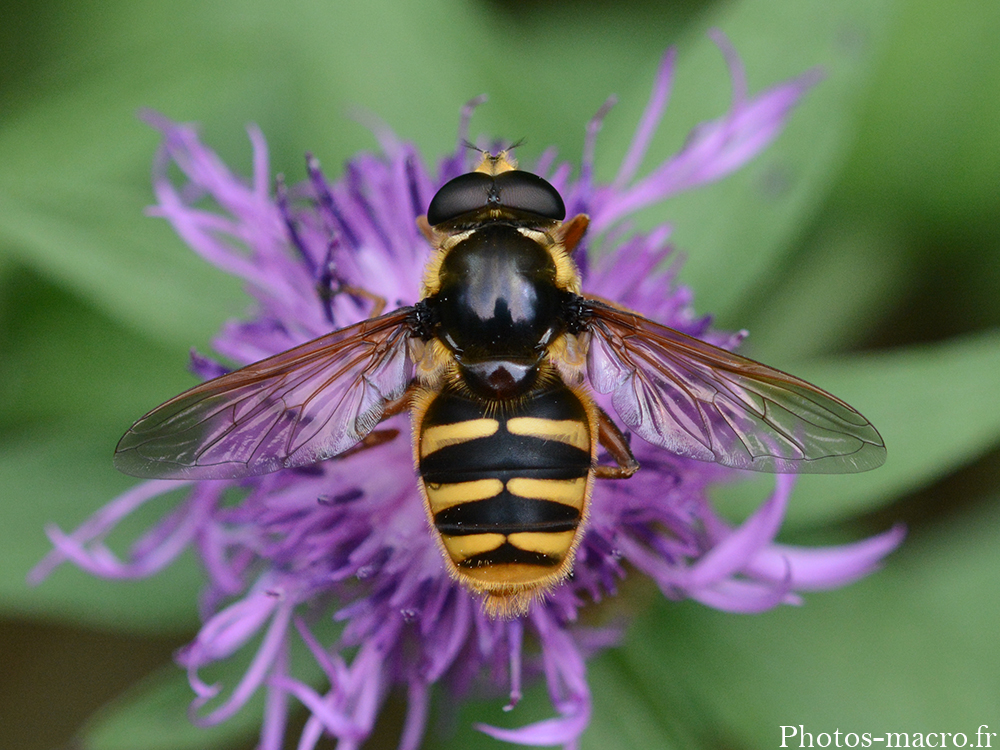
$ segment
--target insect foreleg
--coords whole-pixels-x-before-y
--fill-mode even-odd
[[[337,293],[346,293],[352,296],[370,301],[372,304],[372,308],[369,313],[369,317],[373,318],[378,317],[383,313],[387,305],[387,301],[385,298],[375,294],[361,287],[345,284],[336,289]]]

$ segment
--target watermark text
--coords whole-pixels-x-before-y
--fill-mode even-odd
[[[809,731],[801,724],[796,726],[784,725],[780,726],[781,738],[780,748],[903,748],[1000,748],[996,731],[990,731],[989,725],[981,724],[975,732],[844,732],[838,729],[832,732],[817,732]]]

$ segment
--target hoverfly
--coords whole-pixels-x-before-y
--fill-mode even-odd
[[[582,295],[580,276],[571,256],[589,226],[586,214],[566,220],[562,197],[546,179],[519,169],[507,151],[485,155],[475,170],[451,180],[438,191],[418,225],[434,249],[423,279],[420,302],[352,325],[190,389],[140,418],[118,443],[116,468],[135,477],[231,479],[313,464],[377,442],[375,428],[384,418],[410,410],[414,453],[424,503],[452,577],[483,598],[485,610],[495,617],[525,613],[530,602],[569,576],[587,517],[588,502],[595,479],[631,477],[639,467],[622,432],[591,396],[587,386],[610,397],[621,421],[637,436],[678,455],[756,471],[841,473],[874,469],[885,460],[884,442],[870,422],[846,403],[804,381],[653,322],[615,304]],[[615,465],[597,464],[598,446],[606,450]]]

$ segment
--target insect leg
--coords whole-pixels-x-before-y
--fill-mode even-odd
[[[382,421],[399,414],[410,409],[412,405],[412,399],[414,392],[420,387],[416,382],[412,382],[402,394],[398,397],[385,403],[383,410]]]
[[[339,287],[337,291],[349,294],[372,302],[372,308],[368,316],[374,318],[380,316],[385,310],[387,303],[386,299],[363,288],[345,284]]]
[[[340,454],[337,458],[344,458],[390,442],[398,436],[400,431],[394,428],[389,428],[385,429],[376,429],[367,435],[358,443],[346,451]]]
[[[564,247],[567,253],[572,254],[578,245],[586,231],[589,224],[589,216],[582,214],[575,216],[571,219],[562,223],[557,233],[557,239]]]
[[[399,436],[400,430],[393,428],[375,429],[367,435],[357,444],[343,453],[338,457],[346,457],[387,443]],[[412,383],[403,394],[397,398],[386,402],[381,421],[397,415],[409,409],[411,405],[411,396],[417,385]]]
[[[597,411],[598,435],[598,443],[607,450],[617,465],[613,466],[601,465],[594,468],[595,477],[605,479],[623,479],[631,477],[640,467],[633,455],[626,439],[608,414],[594,404]]]

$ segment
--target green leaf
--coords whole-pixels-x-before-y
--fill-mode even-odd
[[[66,184],[32,196],[23,191],[0,196],[0,240],[5,246],[5,254],[93,302],[115,318],[178,348],[197,344],[204,346],[220,321],[248,304],[238,282],[217,272],[189,251],[179,251],[178,243],[164,223],[144,217],[145,196],[135,191],[117,191],[113,185],[88,185],[86,189]]]
[[[990,0],[962,0],[947,4],[925,1],[899,4],[898,20],[892,27],[884,60],[866,106],[856,147],[849,161],[844,183],[859,205],[877,206],[879,213],[903,209],[907,218],[940,222],[957,229],[977,224],[993,228],[1000,203],[995,178],[1000,168],[1000,141],[982,136],[995,130],[1000,118],[1000,99],[983,94],[1000,88],[1000,60],[989,43],[1000,34],[1000,5]],[[960,48],[968,54],[955,54]]]
[[[883,731],[976,731],[1000,702],[1000,687],[995,679],[1000,662],[995,643],[995,625],[1000,614],[1000,601],[992,595],[1000,568],[995,551],[1000,540],[1000,514],[995,493],[975,511],[906,544],[888,560],[885,570],[844,590],[808,596],[804,608],[785,607],[754,617],[728,615],[693,604],[664,603],[635,623],[624,649],[623,677],[660,711],[677,711],[677,701],[694,703],[732,747],[776,747],[780,742],[780,726],[804,724],[811,732]],[[617,664],[605,655],[600,662]]]
[[[163,633],[188,632],[197,625],[197,595],[204,578],[191,553],[187,552],[157,576],[140,581],[109,581],[96,578],[66,563],[35,588],[26,584],[27,573],[52,549],[43,529],[52,522],[67,533],[136,480],[116,474],[109,462],[116,431],[96,422],[85,427],[71,422],[47,428],[38,427],[7,435],[0,452],[0,476],[6,499],[4,524],[0,525],[0,544],[4,561],[0,569],[0,603],[8,615],[58,618],[62,621],[109,629],[124,628],[134,632]],[[156,518],[170,510],[178,498],[168,495],[122,524],[108,542],[119,553]]]
[[[827,523],[871,510],[948,474],[1000,442],[1000,402],[996,397],[1000,381],[1000,332],[993,331],[947,342],[910,347],[895,351],[841,357],[833,361],[802,363],[788,369],[849,402],[871,420],[886,441],[888,457],[884,467],[858,475],[816,475],[799,477],[786,523],[791,526]],[[773,479],[747,477],[751,480],[720,488],[716,498],[725,513],[741,518],[758,505],[773,484]]]
[[[654,700],[644,686],[638,684],[631,673],[624,652],[619,648],[615,648],[594,661],[588,666],[588,681],[593,691],[594,712],[591,724],[583,738],[583,748],[615,750],[631,750],[635,748],[648,748],[679,749],[704,747],[707,732],[705,717],[699,715],[701,709],[683,695],[662,686],[658,688],[661,694],[668,691],[675,701]]]
[[[194,695],[183,668],[172,665],[161,669],[94,716],[82,732],[82,746],[87,750],[200,750],[204,748],[227,748],[247,743],[260,729],[264,708],[265,688],[261,687],[233,717],[220,724],[207,727],[196,726],[189,721],[189,711]],[[202,716],[226,700],[246,672],[263,636],[259,634],[233,656],[200,671],[199,676],[205,683],[220,686],[220,694],[199,711]],[[319,690],[328,688],[323,671],[293,631],[287,636],[290,647],[291,674],[294,678]],[[335,643],[341,629],[328,618],[311,625],[314,634],[321,643]],[[293,699],[289,699],[293,713],[301,710]]]
[[[796,253],[795,258],[747,301],[747,311],[739,323],[751,333],[740,351],[765,363],[814,358],[858,346],[873,334],[873,325],[891,313],[912,290],[912,257],[908,256],[901,233],[897,228],[852,216],[836,215],[827,217],[810,247]]]
[[[52,549],[43,529],[52,523],[67,532],[137,482],[114,471],[111,461],[115,443],[133,419],[195,380],[185,373],[184,359],[141,337],[124,330],[97,311],[20,267],[3,277],[1,315],[8,323],[3,330],[4,357],[0,363],[0,392],[18,395],[0,404],[0,480],[4,489],[6,523],[0,527],[0,601],[8,614],[46,616],[106,628],[132,628],[154,632],[188,631],[196,622],[195,601],[202,578],[192,556],[184,556],[169,571],[147,582],[104,582],[65,564],[38,587],[28,587],[24,576]],[[118,552],[177,501],[166,497],[125,524],[109,540]]]
[[[0,363],[0,392],[19,394],[17,399],[0,401],[0,426],[21,425],[71,419],[79,426],[97,421],[113,428],[112,433],[123,432],[132,421],[160,402],[197,382],[187,371],[188,357],[119,326],[102,313],[20,266],[0,282],[0,317],[8,323],[0,332],[4,355]],[[113,435],[103,447],[108,458],[118,436]]]
[[[792,115],[785,132],[751,164],[715,185],[679,196],[649,213],[658,221],[669,216],[676,228],[673,239],[685,258],[680,278],[695,290],[698,309],[714,313],[723,326],[743,326],[745,297],[786,262],[793,240],[827,195],[853,137],[856,113],[871,78],[873,59],[878,55],[888,3],[754,2],[724,6],[709,20],[727,33],[744,62],[752,94],[819,65],[825,78],[807,93]],[[669,129],[653,146],[648,162],[665,157],[680,145],[679,137],[696,121],[718,116],[726,109],[718,94],[729,89],[718,51],[704,36],[704,27],[696,27],[681,46],[675,93],[667,114]]]
[[[264,703],[262,694],[255,695],[233,718],[213,727],[198,727],[188,719],[188,710],[194,696],[183,669],[172,664],[155,673],[92,718],[82,733],[82,749],[91,750],[201,750],[230,748],[246,744],[259,730]],[[222,664],[213,677],[232,687],[242,675],[241,669],[247,665],[231,660]]]
[[[793,127],[766,157],[734,180],[654,210],[651,221],[676,220],[679,246],[692,254],[684,276],[698,289],[704,309],[727,310],[768,268],[805,212],[820,198],[851,120],[851,108],[877,44],[882,3],[825,4],[820,2],[718,6],[706,15],[649,2],[568,16],[543,7],[518,15],[451,0],[417,6],[394,2],[327,4],[301,1],[293,13],[263,2],[167,5],[118,3],[99,12],[80,5],[77,35],[56,46],[71,77],[44,80],[31,105],[19,107],[0,129],[0,149],[13,156],[2,165],[0,233],[19,256],[106,306],[110,313],[167,341],[202,339],[233,307],[233,285],[189,258],[167,231],[139,218],[156,135],[134,122],[134,110],[149,105],[176,117],[204,122],[222,135],[208,138],[228,159],[235,150],[246,165],[243,122],[258,120],[277,149],[276,168],[301,170],[298,154],[311,148],[336,164],[371,138],[343,117],[348,104],[364,106],[436,155],[453,146],[457,108],[484,89],[495,99],[476,116],[474,132],[530,136],[529,157],[553,141],[579,154],[584,125],[611,91],[622,93],[622,107],[608,121],[599,150],[600,172],[608,177],[625,150],[646,99],[658,59],[667,45],[680,39],[682,49],[675,95],[662,136],[653,146],[649,162],[667,157],[696,122],[725,111],[730,83],[718,51],[705,35],[706,22],[721,25],[743,56],[755,91],[822,63],[829,76],[793,118]],[[779,170],[789,189],[779,196],[761,189]],[[445,29],[449,44],[427,44]]]

